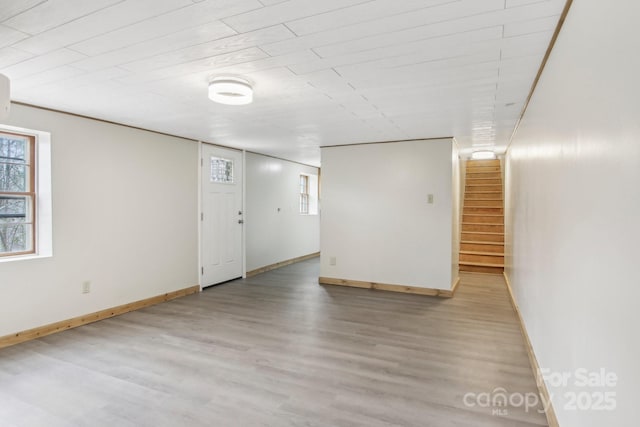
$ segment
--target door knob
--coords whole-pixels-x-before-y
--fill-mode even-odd
[[[240,219],[238,220],[238,224],[243,224],[244,222],[244,220]]]

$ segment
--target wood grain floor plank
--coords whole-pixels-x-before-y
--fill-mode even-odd
[[[536,409],[507,406],[499,417],[490,408],[466,405],[465,393],[491,393],[500,386],[510,393],[537,393],[517,319],[511,307],[502,277],[464,273],[457,295],[450,299],[317,285],[318,261],[314,259],[205,290],[201,293],[0,350],[0,425],[5,426],[362,426],[546,426],[545,416]]]

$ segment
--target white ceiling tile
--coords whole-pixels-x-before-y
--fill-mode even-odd
[[[148,72],[141,74],[137,74],[118,80],[126,84],[131,85],[142,84],[156,80],[177,76],[195,73],[212,73],[218,68],[224,68],[238,64],[254,61],[260,59],[265,58],[269,56],[259,49],[255,48],[251,48],[189,62]]]
[[[43,54],[62,47],[70,45],[151,17],[156,16],[181,7],[192,5],[191,0],[126,0],[63,25],[44,32],[18,43],[13,46],[32,53]]]
[[[139,72],[163,68],[196,60],[215,56],[231,52],[254,47],[262,43],[282,40],[295,37],[284,25],[279,25],[246,33],[235,35],[204,43],[148,58],[127,63],[122,68]]]
[[[466,8],[466,14],[458,19],[451,19],[443,20],[445,16],[449,17],[452,13],[456,13],[454,6],[460,8],[461,2],[432,9],[439,10],[440,14],[433,14],[421,25],[397,31],[360,38],[349,42],[338,43],[317,47],[313,50],[324,58],[340,55],[344,55],[379,47],[389,46],[448,35],[468,32],[496,26],[502,26],[512,23],[522,23],[525,17],[547,16],[555,11],[552,4],[548,2],[540,3],[525,7],[513,9],[502,9],[502,2],[498,0],[487,3],[477,2],[474,9]]]
[[[0,24],[0,48],[11,45],[21,40],[26,39],[29,35],[16,30],[5,26]]]
[[[4,68],[17,63],[21,62],[34,56],[35,55],[10,47],[6,47],[4,48],[0,48],[0,71]]]
[[[360,91],[365,91],[371,89],[389,90],[399,86],[412,86],[427,81],[426,77],[429,73],[438,72],[446,73],[451,69],[470,66],[487,62],[493,62],[497,63],[500,59],[501,47],[499,42],[494,42],[492,46],[474,44],[473,54],[460,54],[456,51],[448,51],[449,56],[430,59],[425,55],[408,64],[390,62],[387,67],[365,68],[359,65],[339,68],[340,75]]]
[[[397,60],[403,58],[417,62],[416,57],[435,59],[439,57],[449,57],[451,48],[458,48],[459,51],[464,52],[468,50],[472,43],[482,40],[498,40],[502,35],[502,27],[492,27],[476,31],[450,35],[438,38],[434,38],[396,45],[360,51],[356,53],[327,58],[319,58],[312,62],[292,66],[291,69],[298,74],[303,74],[319,70],[340,67],[357,64],[362,64],[371,69],[397,64]]]
[[[1,4],[0,13],[0,22],[4,21],[9,18],[27,10],[41,3],[43,3],[47,0],[2,0]]]
[[[511,22],[505,24],[505,37],[511,37],[533,33],[538,32],[543,32],[554,31],[559,21],[559,15],[553,15],[535,19],[530,19],[525,21]]]
[[[84,55],[68,49],[60,49],[44,55],[37,56],[8,67],[2,69],[2,72],[12,79],[15,79],[29,76],[46,71],[59,66],[69,64],[85,57]]]
[[[12,79],[11,85],[13,90],[19,90],[22,88],[33,88],[42,85],[62,80],[74,78],[81,74],[86,72],[70,66],[64,65],[22,78]]]
[[[554,31],[547,31],[537,33],[527,34],[521,36],[511,37],[503,39],[502,58],[506,59],[523,56],[537,55],[541,57],[547,51],[548,43]]]
[[[142,21],[70,46],[75,50],[90,55],[97,55],[184,30],[206,24],[216,23],[220,28],[225,28],[225,33],[220,37],[235,34],[234,31],[222,23],[216,21],[222,18],[262,7],[257,0],[208,0]]]
[[[419,10],[409,13],[405,13],[334,29],[327,31],[299,37],[293,40],[266,45],[262,47],[266,52],[272,55],[278,55],[301,49],[314,48],[319,51],[321,47],[334,44],[339,45],[351,42],[358,43],[358,40],[367,37],[385,35],[390,42],[382,46],[395,44],[394,38],[399,31],[428,25],[494,10],[501,10],[504,6],[504,0],[463,0],[456,2]],[[339,52],[335,54],[343,54],[348,52]],[[377,47],[382,47],[374,45],[370,48]]]
[[[268,6],[273,5],[285,2],[290,0],[259,0],[264,6]]]
[[[335,10],[288,22],[287,26],[293,30],[296,34],[301,36],[324,31],[336,28],[345,27],[363,22],[372,21],[382,18],[386,18],[390,16],[397,15],[446,3],[452,3],[458,0],[407,0],[400,2],[396,0],[376,0],[361,4],[346,8]]]
[[[200,44],[215,40],[235,34],[236,33],[220,21],[214,21],[214,22],[143,42],[135,44],[110,52],[99,55],[89,57],[74,64],[74,66],[87,70],[98,70],[102,68],[115,66],[154,56],[162,53],[180,50],[191,46]]]
[[[540,3],[549,2],[549,0],[505,0],[505,7],[508,8],[513,8],[536,3]]]
[[[38,5],[30,9],[3,22],[3,24],[26,33],[34,35],[63,24],[122,1],[124,0],[49,0]]]
[[[289,0],[289,1],[265,7],[255,11],[249,12],[225,19],[224,22],[239,32],[246,32],[289,21],[333,10],[345,8],[355,4],[364,3],[371,0]]]
[[[112,79],[121,78],[131,73],[127,71],[117,68],[107,68],[93,72],[88,72],[76,69],[80,72],[72,77],[60,79],[50,83],[43,84],[37,87],[40,90],[60,90],[69,93],[77,91],[81,88],[87,86],[95,86],[99,85],[110,84]],[[70,68],[76,68],[72,66],[67,66]]]
[[[242,75],[270,69],[285,66],[292,66],[298,64],[306,63],[318,58],[315,54],[309,50],[305,50],[285,55],[273,57],[269,57],[266,54],[264,59],[257,60],[218,68],[214,69],[216,73],[226,73]]]

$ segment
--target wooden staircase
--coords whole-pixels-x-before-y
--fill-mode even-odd
[[[459,261],[460,271],[464,271],[497,274],[502,274],[504,270],[504,216],[501,165],[499,160],[469,160],[466,165],[466,179]]]

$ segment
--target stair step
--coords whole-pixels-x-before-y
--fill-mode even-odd
[[[504,216],[503,212],[503,208],[499,207],[487,207],[483,208],[465,207],[463,210],[463,215],[499,215]]]
[[[463,216],[463,223],[476,224],[482,223],[485,224],[500,224],[500,225],[504,224],[504,215],[488,214],[483,213],[477,214],[468,214],[464,213]]]
[[[504,255],[502,254],[491,253],[487,255],[481,255],[462,253],[462,251],[459,255],[459,263],[469,263],[488,264],[491,266],[499,266],[504,264]]]
[[[493,232],[479,231],[464,231],[464,229],[461,233],[461,241],[487,242],[493,242],[495,243],[504,244],[504,233]]]
[[[474,173],[493,172],[500,172],[500,166],[467,166],[466,171],[468,173]]]
[[[502,177],[485,177],[484,175],[481,177],[466,177],[466,182],[468,183],[470,182],[480,184],[480,183],[491,184],[501,184],[502,179],[500,178]]]
[[[471,189],[473,190],[465,191],[465,194],[501,194],[501,189],[493,189],[487,190]]]
[[[465,180],[466,179],[502,179],[501,173],[497,171],[489,172],[479,172],[467,171]]]
[[[491,267],[504,268],[504,263],[493,263],[477,262],[465,261],[461,261],[460,260],[459,265],[481,266],[487,267]]]
[[[466,192],[464,198],[465,196],[465,200],[502,200],[502,193],[500,192],[481,192],[483,193]]]
[[[484,223],[462,223],[462,231],[465,232],[473,231],[488,232],[497,232],[504,233],[504,224]]]
[[[490,207],[503,208],[503,203],[502,199],[492,199],[490,200],[486,199],[484,200],[470,199],[464,201],[464,208],[469,207]]]
[[[481,241],[477,241],[463,240],[462,242],[461,240],[461,244],[476,244],[491,245],[500,246],[504,245],[504,242],[493,242]]]
[[[488,252],[478,251],[464,250],[460,250],[459,254],[474,255],[482,255],[498,257],[504,257],[504,253],[502,252]]]
[[[490,254],[498,256],[504,256],[504,242],[472,242],[474,243],[460,242],[460,253],[481,254]]]
[[[465,188],[465,192],[470,192],[474,193],[483,192],[502,192],[502,185],[467,185]]]
[[[500,160],[498,159],[469,159],[466,164],[469,165],[500,165]]]
[[[498,177],[487,176],[486,174],[488,173],[495,174],[499,176],[499,178],[503,178],[499,167],[497,166],[495,167],[470,168],[467,168],[466,172],[467,174],[474,173],[480,173],[481,175],[475,178],[493,178],[497,179]]]
[[[490,274],[502,275],[504,271],[504,267],[479,266],[473,265],[468,265],[460,264],[459,269],[460,271],[477,273]]]

